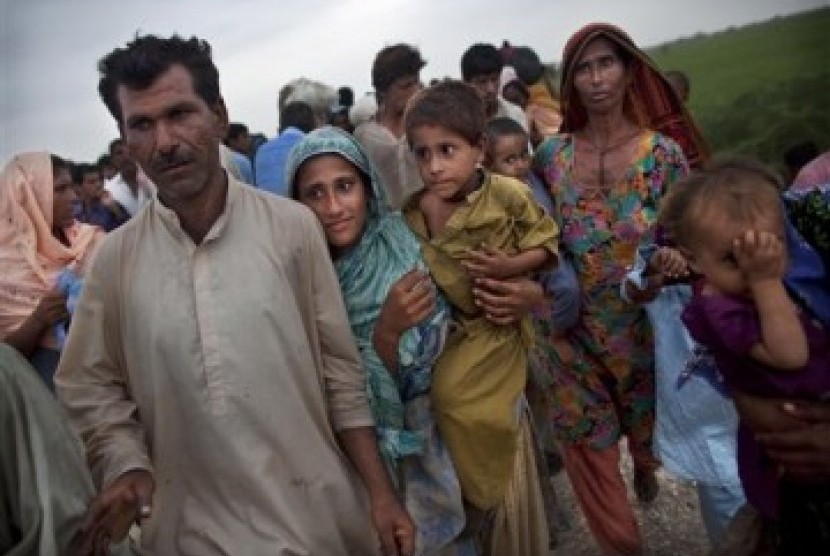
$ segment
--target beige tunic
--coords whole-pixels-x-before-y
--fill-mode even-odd
[[[332,431],[373,424],[364,391],[364,379],[330,259],[316,219],[300,204],[251,189],[230,179],[226,209],[198,247],[180,227],[176,215],[156,199],[140,215],[105,239],[88,277],[56,379],[58,394],[84,440],[95,483],[106,486],[127,469],[151,469],[157,482],[152,516],[142,527],[142,541],[149,554],[235,554],[280,556],[375,554],[377,544],[362,487],[337,446]]]
[[[412,155],[405,137],[397,138],[385,127],[372,120],[358,127],[355,131],[354,136],[364,149],[367,155],[378,171],[385,189],[386,203],[389,209],[395,211],[400,210],[407,198],[424,187],[416,161]]]

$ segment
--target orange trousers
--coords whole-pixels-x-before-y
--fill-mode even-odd
[[[641,554],[643,549],[642,541],[634,513],[628,498],[627,488],[619,468],[620,454],[618,443],[601,451],[589,447],[564,443],[562,453],[565,469],[588,525],[605,556],[636,556]]]

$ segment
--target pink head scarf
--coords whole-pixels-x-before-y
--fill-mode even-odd
[[[54,185],[51,157],[47,152],[17,154],[4,168],[0,177],[0,338],[17,329],[34,310],[43,295],[54,287],[57,276],[64,267],[72,265],[76,272],[81,272],[98,239],[103,236],[103,232],[96,227],[76,222],[64,231],[71,245],[67,246],[54,237],[52,230]]]

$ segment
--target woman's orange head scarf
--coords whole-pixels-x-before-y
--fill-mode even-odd
[[[54,287],[57,276],[64,267],[82,263],[102,234],[98,228],[77,222],[64,231],[70,245],[63,245],[52,232],[54,184],[51,156],[45,152],[17,154],[0,172],[0,338],[17,328],[34,310],[43,295]]]
[[[561,97],[563,121],[560,132],[565,133],[581,130],[587,123],[588,117],[574,85],[575,68],[586,46],[595,39],[603,37],[616,45],[629,55],[627,67],[629,78],[625,97],[624,112],[638,126],[656,131],[671,138],[678,143],[692,167],[699,167],[709,156],[708,149],[699,130],[684,104],[676,95],[670,84],[646,53],[639,49],[625,32],[613,25],[602,23],[593,23],[582,28],[569,39],[563,50],[561,88]]]

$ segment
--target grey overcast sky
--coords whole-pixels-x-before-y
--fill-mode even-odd
[[[246,123],[251,130],[273,136],[277,125],[276,102],[278,88],[295,77],[305,76],[335,86],[350,85],[358,96],[370,89],[370,67],[376,51],[387,45],[403,41],[418,46],[428,63],[421,77],[458,76],[461,52],[476,41],[500,45],[502,40],[533,47],[544,61],[559,61],[565,40],[585,23],[602,20],[622,26],[640,46],[651,46],[699,32],[709,32],[827,5],[823,0],[342,0],[0,0],[0,165],[17,152],[44,149],[77,161],[96,159],[118,130],[97,95],[97,60],[116,46],[122,45],[137,33],[197,35],[211,42],[223,92],[232,120]]]

